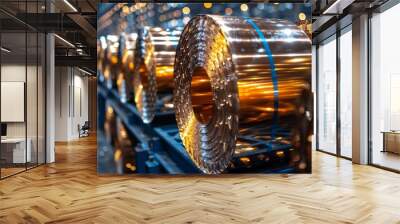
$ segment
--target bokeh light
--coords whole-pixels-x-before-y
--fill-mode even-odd
[[[184,7],[182,10],[183,14],[188,15],[186,14],[190,14],[190,10],[191,11],[189,7]]]
[[[128,14],[130,12],[130,8],[128,6],[124,6],[122,9],[123,13]]]
[[[232,8],[226,8],[225,10],[225,14],[228,15],[232,15],[233,11]]]
[[[271,18],[281,18],[289,20],[295,23],[307,21],[310,10],[305,4],[281,3],[278,5],[271,3],[264,3],[259,2],[255,3],[244,2],[240,3],[235,3],[203,2],[201,3],[179,3],[157,4],[128,4],[120,5],[119,14],[119,18],[124,17],[127,23],[122,26],[111,26],[101,31],[102,33],[106,32],[107,33],[114,32],[112,33],[127,32],[135,32],[137,26],[133,26],[128,24],[140,24],[140,26],[151,26],[158,25],[164,28],[174,28],[174,23],[177,27],[185,25],[188,21],[187,17],[191,18],[199,14],[210,14],[232,16],[266,17]],[[118,18],[112,18],[113,21]]]
[[[241,11],[245,12],[248,11],[248,5],[246,4],[241,4],[240,7]]]
[[[303,21],[306,20],[306,16],[302,11],[301,14],[300,12],[298,16],[299,18],[299,19]]]
[[[213,4],[211,3],[205,3],[203,4],[204,8],[208,9],[212,8]]]

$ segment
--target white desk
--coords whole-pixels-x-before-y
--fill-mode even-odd
[[[12,162],[15,163],[20,163],[31,162],[31,156],[32,158],[31,151],[31,147],[32,143],[30,137],[29,139],[28,137],[25,143],[25,138],[2,138],[1,141],[2,147],[13,147],[12,150]],[[27,141],[27,143],[26,152],[25,150],[25,145]]]

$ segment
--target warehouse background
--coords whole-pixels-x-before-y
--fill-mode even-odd
[[[215,14],[222,15],[243,16],[272,18],[279,18],[289,20],[297,24],[308,24],[307,30],[311,33],[311,3],[302,4],[296,3],[272,3],[268,4],[264,3],[169,3],[149,4],[145,3],[129,4],[102,3],[98,5],[98,21],[97,32],[98,36],[110,34],[118,34],[122,32],[136,32],[139,27],[144,26],[158,26],[167,29],[186,25],[191,17],[198,14]]]
[[[169,31],[185,26],[193,16],[200,14],[210,14],[247,17],[277,18],[291,21],[303,30],[310,36],[311,30],[311,5],[307,4],[277,3],[272,4],[260,3],[226,3],[222,4],[212,3],[180,3],[148,4],[144,3],[132,4],[119,4],[105,3],[99,4],[98,19],[98,47],[99,65],[98,71],[99,81],[99,107],[98,152],[98,173],[168,173],[172,174],[189,173],[196,173],[200,172],[187,155],[183,146],[177,129],[173,110],[168,105],[170,101],[157,110],[153,123],[149,124],[151,120],[143,123],[139,115],[143,115],[140,108],[135,108],[133,103],[126,100],[119,88],[109,84],[108,80],[104,81],[103,66],[104,61],[102,55],[110,54],[119,57],[124,54],[118,48],[121,33],[129,34],[131,38],[136,38],[140,28],[148,26]],[[262,160],[268,161],[268,167],[256,168],[236,169],[230,172],[262,172],[266,173],[277,172],[283,173],[296,172],[292,167],[288,165],[290,149],[286,147],[277,147],[271,153],[262,156]],[[241,158],[238,162],[247,166],[249,162],[248,158]],[[250,142],[251,146],[264,144],[267,142]],[[105,50],[105,46],[110,46],[111,42],[113,50]],[[110,70],[115,70],[118,65],[111,68]],[[106,53],[99,52],[102,48]]]

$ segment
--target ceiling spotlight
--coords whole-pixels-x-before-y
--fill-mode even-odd
[[[10,53],[12,51],[4,47],[1,47],[1,49],[0,47],[1,51],[3,51],[7,53]]]
[[[336,0],[338,1],[334,1],[326,10],[324,10],[322,14],[326,15],[327,14],[342,14],[344,9],[354,2],[351,0]]]
[[[63,42],[69,46],[73,48],[75,48],[75,45],[65,39],[60,36],[56,34],[53,35]]]
[[[63,0],[65,4],[67,4],[74,12],[78,12],[78,10],[67,0]]]
[[[78,71],[79,70],[84,73],[90,76],[93,75],[93,74],[85,70],[78,67]]]

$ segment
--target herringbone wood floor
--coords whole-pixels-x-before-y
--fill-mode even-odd
[[[318,152],[313,154],[313,175],[233,175],[218,177],[156,177],[152,176],[146,177],[99,177],[96,173],[96,142],[94,138],[87,138],[80,141],[57,145],[57,163],[40,167],[7,179],[0,181],[0,223],[174,223],[326,223],[400,223],[400,175],[368,166],[351,165],[351,162]]]

